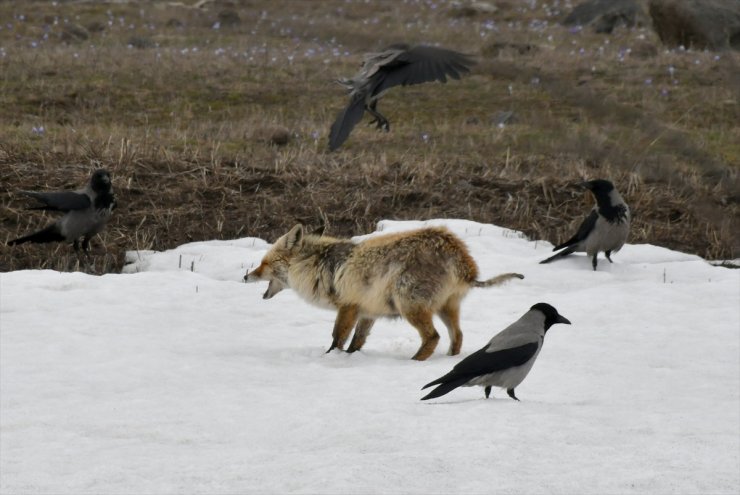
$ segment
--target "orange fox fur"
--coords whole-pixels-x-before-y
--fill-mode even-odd
[[[419,332],[422,344],[412,359],[425,360],[434,352],[440,336],[433,325],[433,315],[437,314],[448,329],[450,340],[449,355],[459,354],[463,342],[459,321],[460,303],[471,287],[486,287],[496,285],[513,278],[524,278],[520,274],[508,273],[483,281],[478,281],[478,268],[463,241],[445,228],[437,227],[377,236],[358,243],[343,239],[307,234],[300,224],[278,239],[256,269],[245,276],[246,281],[267,280],[270,285],[262,298],[269,299],[286,287],[291,288],[312,304],[338,310],[333,331],[333,340],[329,350],[342,349],[354,326],[355,332],[347,351],[352,352],[361,349],[376,319],[380,317],[403,317]]]

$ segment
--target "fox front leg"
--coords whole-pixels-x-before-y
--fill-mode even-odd
[[[365,318],[361,318],[357,324],[354,334],[353,338],[347,351],[351,353],[361,349],[365,342],[375,321],[374,319]]]
[[[358,319],[358,310],[357,306],[350,305],[340,307],[336,318],[332,334],[333,340],[331,345],[327,353],[337,348],[342,349],[351,331]]]

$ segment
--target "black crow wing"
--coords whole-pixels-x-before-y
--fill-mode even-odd
[[[442,396],[455,389],[465,384],[470,379],[467,377],[459,377],[443,383],[434,389],[419,400],[426,400],[431,399]]]
[[[359,96],[354,96],[347,107],[340,113],[335,121],[331,126],[329,140],[329,149],[333,151],[340,147],[346,140],[349,136],[353,128],[361,121],[364,114],[364,99]]]
[[[487,346],[468,356],[455,366],[452,371],[442,377],[427,384],[422,389],[438,384],[456,381],[464,379],[461,384],[473,378],[495,372],[523,365],[535,355],[539,346],[539,342],[531,342],[526,344],[510,348],[492,352],[486,352]]]
[[[586,239],[593,230],[596,224],[599,215],[595,208],[582,223],[574,236],[567,241],[553,248],[553,252],[578,243]]]
[[[7,245],[17,245],[29,242],[37,243],[60,242],[65,240],[65,236],[62,235],[59,228],[56,223],[52,223],[52,224],[39,231],[26,236],[9,241]]]
[[[44,204],[43,206],[28,208],[35,210],[62,211],[66,212],[73,210],[79,210],[89,208],[91,204],[90,198],[85,194],[70,191],[66,192],[43,192],[21,191],[21,193],[35,199]]]
[[[413,47],[400,54],[392,61],[380,68],[376,74],[378,82],[373,91],[373,95],[379,94],[394,86],[403,85],[403,86],[435,81],[446,82],[447,78],[459,79],[461,75],[470,71],[470,67],[475,63],[469,56],[452,50],[423,45]]]

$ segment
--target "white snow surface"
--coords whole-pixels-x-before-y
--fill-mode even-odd
[[[270,244],[255,238],[187,244],[171,251],[130,253],[126,273],[100,276],[49,271],[20,271],[0,274],[0,491],[4,494],[80,494],[373,493],[738,494],[740,479],[740,271],[713,266],[698,257],[650,245],[626,245],[610,264],[602,258],[595,273],[584,254],[541,266],[553,245],[529,241],[516,232],[463,220],[438,220],[423,222],[380,222],[376,234],[444,223],[467,242],[484,278],[515,270],[527,276],[500,287],[471,290],[462,307],[463,350],[460,356],[447,356],[448,335],[439,320],[440,343],[434,355],[423,363],[410,360],[420,343],[417,332],[404,320],[379,320],[361,353],[327,353],[335,313],[310,306],[289,289],[262,301],[266,283],[241,283],[245,270],[257,265]],[[573,324],[552,326],[533,370],[517,389],[518,403],[497,389],[487,401],[480,387],[459,388],[438,399],[421,402],[421,386],[442,375],[538,302],[549,302]]]

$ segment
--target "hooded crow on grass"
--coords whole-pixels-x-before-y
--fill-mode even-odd
[[[411,46],[404,44],[395,44],[380,52],[367,54],[359,71],[352,79],[341,79],[337,81],[350,92],[350,103],[338,116],[330,129],[329,150],[334,151],[344,143],[355,126],[362,118],[366,110],[375,118],[369,124],[376,124],[376,128],[390,131],[389,121],[376,110],[378,101],[388,89],[399,85],[404,86],[436,81],[445,83],[448,77],[459,79],[462,74],[468,73],[474,62],[469,56],[452,50],[423,45]]]
[[[606,180],[593,180],[580,184],[592,192],[597,202],[586,219],[582,223],[574,236],[567,241],[554,247],[553,251],[563,250],[557,254],[540,262],[542,264],[550,262],[567,256],[575,252],[586,252],[592,263],[594,272],[597,266],[597,256],[599,252],[604,252],[607,259],[612,264],[611,253],[620,250],[628,238],[630,226],[630,213],[629,208],[612,183]]]
[[[545,334],[552,325],[559,323],[570,324],[570,321],[558,313],[554,307],[546,303],[537,303],[518,320],[493,337],[486,346],[462,360],[447,374],[425,385],[422,390],[434,385],[439,385],[420,400],[426,400],[439,397],[461,386],[484,386],[485,396],[489,398],[492,386],[505,388],[512,399],[519,400],[515,395],[515,389],[524,379],[531,369],[542,347]]]
[[[54,192],[43,192],[21,191],[21,193],[37,200],[44,205],[30,208],[32,210],[60,211],[66,213],[44,229],[29,235],[9,241],[7,245],[16,245],[26,243],[72,242],[76,252],[79,248],[79,239],[83,238],[82,247],[83,251],[87,251],[92,237],[102,231],[116,205],[115,197],[112,191],[111,178],[109,173],[103,169],[98,169],[93,173],[89,182],[84,188],[76,191]]]

